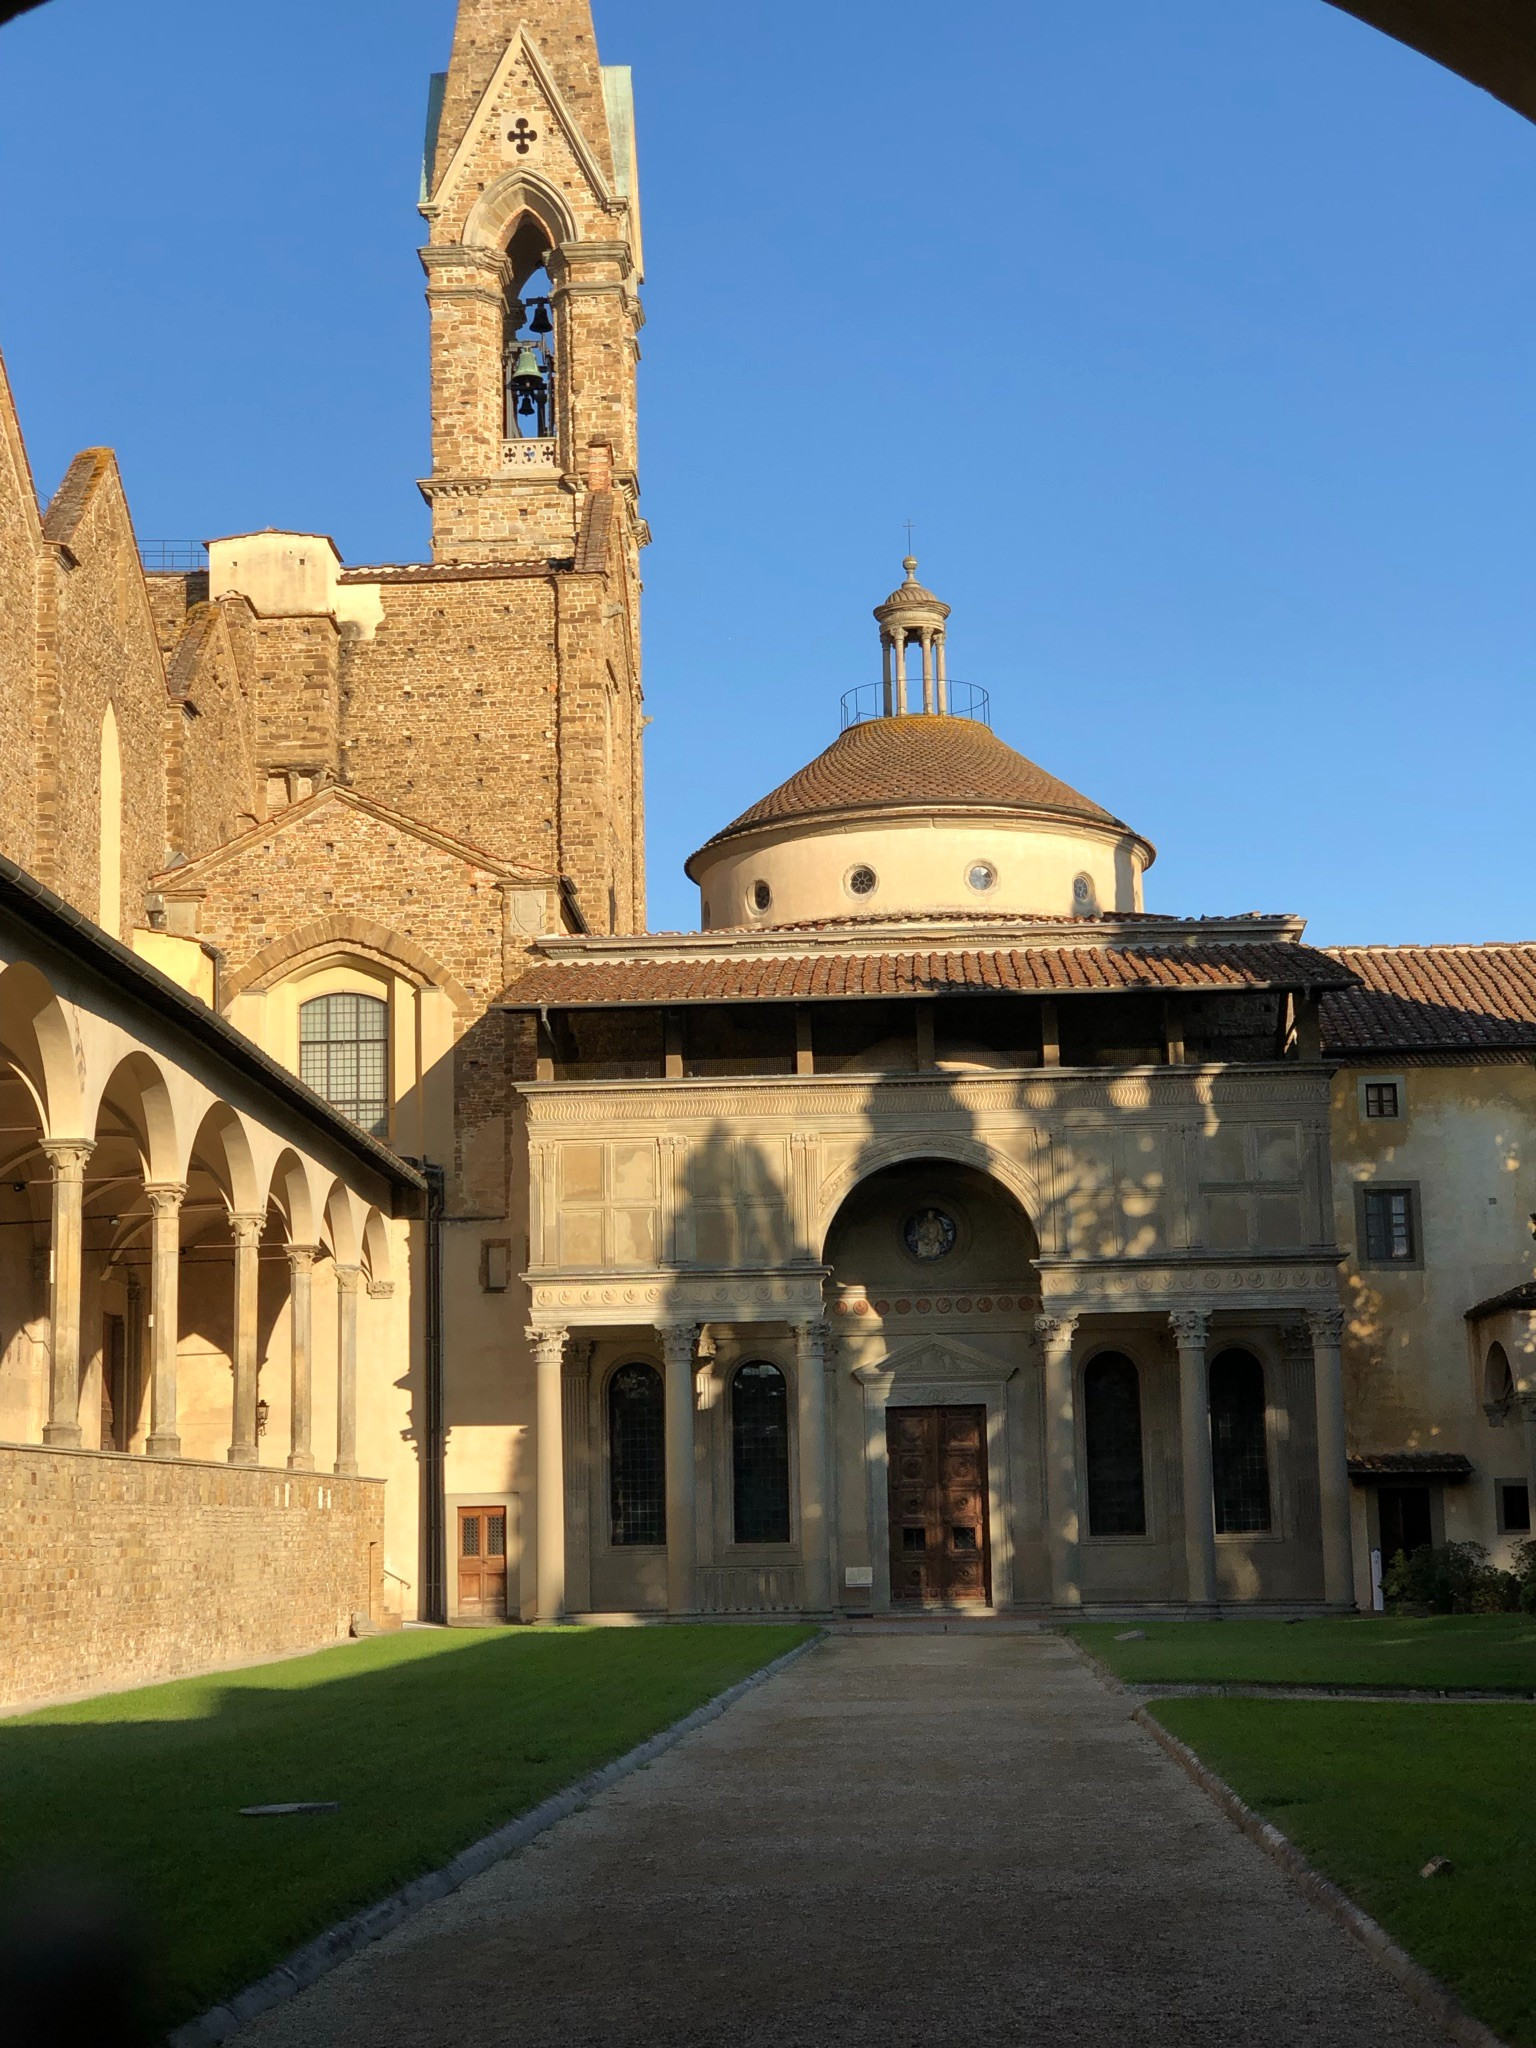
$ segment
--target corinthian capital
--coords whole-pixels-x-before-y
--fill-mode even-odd
[[[1178,1347],[1192,1349],[1203,1348],[1207,1342],[1211,1313],[1203,1308],[1192,1307],[1169,1312],[1169,1323]]]
[[[1074,1335],[1078,1318],[1068,1314],[1042,1314],[1035,1318],[1034,1327],[1037,1335],[1046,1346],[1070,1346]]]
[[[1343,1310],[1337,1306],[1309,1310],[1306,1318],[1314,1346],[1327,1346],[1338,1347],[1342,1340],[1345,1320]]]
[[[525,1335],[539,1367],[557,1371],[562,1367],[569,1331],[562,1327],[552,1328],[528,1327]]]

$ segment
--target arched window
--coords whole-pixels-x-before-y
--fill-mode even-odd
[[[503,328],[506,396],[504,439],[549,439],[555,435],[555,381],[556,377],[555,314],[547,263],[552,252],[549,232],[531,213],[522,216],[508,246],[512,280],[508,290]]]
[[[1089,1525],[1092,1535],[1145,1535],[1146,1529],[1139,1377],[1135,1364],[1122,1354],[1111,1352],[1095,1356],[1085,1368],[1083,1380]]]
[[[99,923],[115,939],[122,935],[122,766],[119,733],[114,707],[109,699],[104,712],[100,734],[99,763]]]
[[[608,1384],[611,1540],[615,1546],[664,1545],[666,1540],[665,1427],[664,1389],[661,1375],[650,1365],[639,1363],[619,1367]]]
[[[300,1077],[329,1103],[374,1136],[388,1135],[388,1005],[380,999],[355,993],[339,993],[306,1001],[300,1008]]]
[[[731,1385],[734,1532],[737,1543],[788,1543],[790,1537],[788,1399],[784,1373],[768,1362],[750,1362],[738,1368]]]
[[[1272,1526],[1266,1431],[1266,1398],[1262,1365],[1250,1352],[1235,1349],[1222,1352],[1212,1361],[1209,1374],[1209,1400],[1212,1446],[1215,1528],[1218,1533],[1253,1533],[1266,1531]]]

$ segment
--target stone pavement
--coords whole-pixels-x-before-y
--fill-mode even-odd
[[[508,1862],[419,1917],[241,2035],[251,2048],[639,2048],[639,2044],[958,2048],[1003,2043],[1065,2048],[1424,2048],[1445,2038],[1339,1928],[1315,1911],[1129,1719],[1132,1702],[1106,1688],[1054,1637],[910,1634],[834,1638]]]

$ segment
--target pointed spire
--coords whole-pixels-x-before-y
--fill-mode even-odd
[[[459,0],[458,14],[437,139],[434,178],[439,178],[462,138],[499,63],[520,27],[525,27],[547,63],[589,142],[608,166],[610,150],[600,68],[590,0]]]

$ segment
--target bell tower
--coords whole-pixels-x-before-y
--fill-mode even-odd
[[[460,0],[450,70],[432,81],[421,207],[430,235],[422,254],[431,320],[432,474],[420,484],[431,509],[436,562],[551,562],[578,556],[588,496],[614,489],[629,506],[629,527],[637,533],[636,371],[642,261],[632,97],[629,68],[600,65],[589,0]]]

